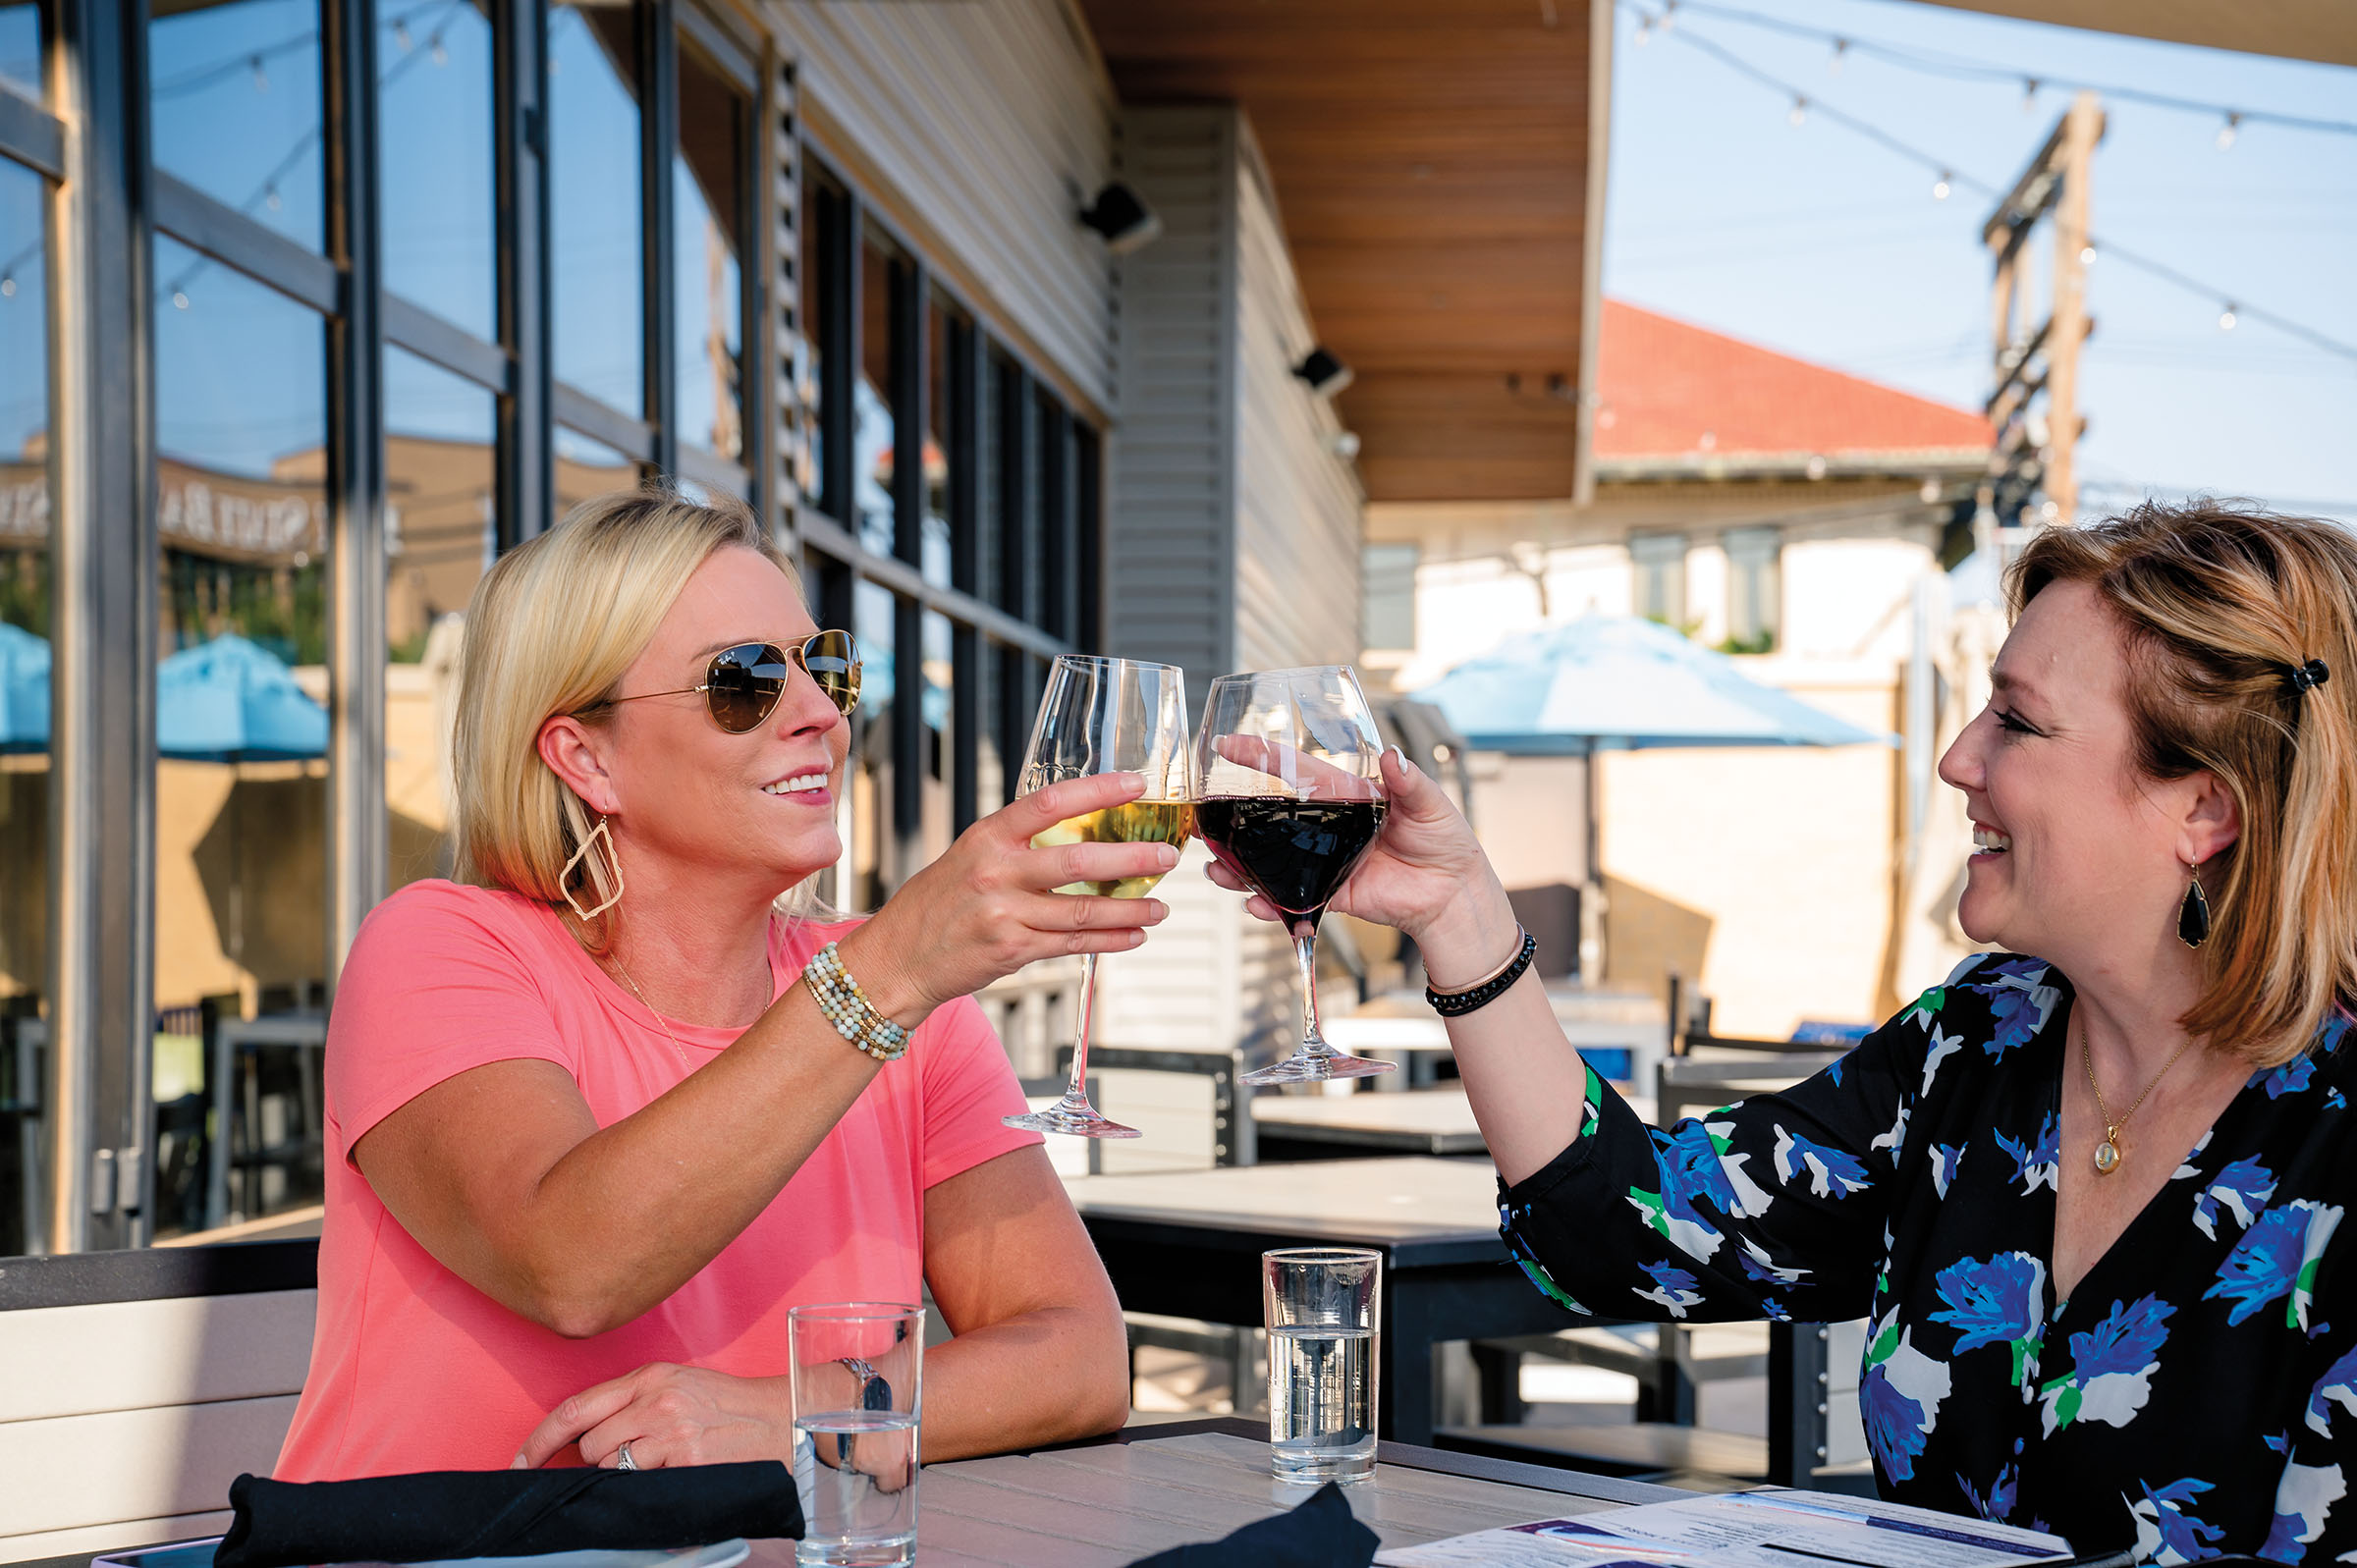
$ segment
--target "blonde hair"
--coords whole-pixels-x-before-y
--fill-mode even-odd
[[[750,511],[733,499],[693,502],[667,487],[651,486],[585,499],[553,528],[504,555],[476,586],[466,620],[452,738],[457,881],[507,890],[558,906],[585,947],[597,955],[611,949],[625,904],[585,923],[572,913],[567,892],[593,909],[616,892],[608,852],[593,848],[566,878],[566,867],[595,827],[597,816],[541,759],[536,738],[548,718],[580,713],[588,723],[646,646],[689,578],[718,549],[738,547],[755,551],[799,585],[794,567]],[[788,912],[819,912],[806,881],[787,895]]]
[[[2240,838],[2210,862],[2222,874],[2204,878],[2214,919],[2201,953],[2204,989],[2181,1022],[2190,1032],[2260,1066],[2280,1064],[2308,1050],[2330,1015],[2346,1015],[2357,993],[2357,535],[2330,522],[2207,500],[2179,506],[2147,504],[2102,524],[2040,533],[2011,569],[2013,615],[2053,582],[2088,582],[2125,629],[2129,657],[2126,689],[2136,767],[2148,778],[2170,781],[2208,770],[2232,794],[2240,813]],[[2327,682],[2304,688],[2293,676],[2316,658],[2330,671]]]

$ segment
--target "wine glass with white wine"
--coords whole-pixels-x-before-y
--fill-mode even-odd
[[[1033,837],[1034,846],[1088,842],[1165,842],[1182,848],[1193,831],[1188,731],[1182,674],[1177,667],[1119,659],[1065,655],[1057,659],[1049,675],[1019,779],[1022,794],[1068,780],[1111,772],[1140,773],[1147,784],[1141,798],[1065,821]],[[1073,1059],[1068,1091],[1056,1105],[1039,1111],[1003,1118],[1009,1126],[1086,1137],[1130,1138],[1140,1134],[1098,1113],[1086,1096],[1086,1068],[1098,954],[1083,956]],[[1162,878],[1157,873],[1106,882],[1079,883],[1057,889],[1059,892],[1128,898],[1143,897]]]

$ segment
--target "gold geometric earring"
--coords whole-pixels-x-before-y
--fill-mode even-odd
[[[2199,948],[2209,937],[2212,924],[2210,908],[2198,878],[2198,865],[2188,865],[2191,876],[2188,890],[2180,905],[2177,933],[2184,945],[2191,948]]]
[[[561,875],[561,886],[567,902],[578,919],[585,925],[618,903],[624,894],[624,885],[618,855],[604,817],[600,816],[592,830],[567,863]],[[584,911],[576,900],[570,884],[575,870],[602,838],[605,844],[605,869],[610,873],[614,890],[611,895],[592,909]],[[592,866],[590,881],[595,882],[598,867]]]

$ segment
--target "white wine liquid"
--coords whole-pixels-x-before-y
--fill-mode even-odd
[[[1139,800],[1071,818],[1033,837],[1034,847],[1081,843],[1164,842],[1182,848],[1193,833],[1194,807],[1187,801]],[[1110,881],[1075,883],[1059,888],[1056,892],[1126,898],[1141,897],[1162,879],[1162,872]]]
[[[1374,1335],[1371,1330],[1318,1325],[1274,1328],[1271,1333],[1269,1382],[1270,1435],[1278,1474],[1312,1479],[1343,1479],[1370,1471],[1376,1446],[1375,1416]]]

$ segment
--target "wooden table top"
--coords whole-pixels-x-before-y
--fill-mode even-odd
[[[1120,1442],[926,1466],[919,1487],[917,1568],[1119,1568],[1148,1554],[1187,1542],[1215,1541],[1243,1525],[1298,1506],[1312,1490],[1272,1478],[1264,1426],[1216,1420],[1132,1431]],[[1386,1443],[1373,1480],[1344,1489],[1356,1516],[1379,1534],[1385,1547],[1419,1543],[1501,1525],[1593,1511],[1676,1494],[1661,1488],[1526,1465],[1506,1464]],[[763,1542],[747,1568],[786,1568],[792,1561],[791,1542]]]

